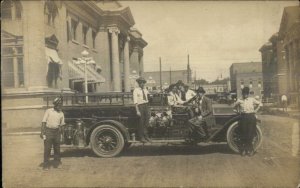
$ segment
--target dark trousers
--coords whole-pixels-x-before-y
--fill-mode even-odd
[[[54,161],[59,162],[61,161],[60,152],[60,133],[59,129],[55,129],[45,128],[45,132],[46,138],[44,141],[44,163],[46,166],[49,162],[52,147],[53,145],[54,155]]]
[[[189,134],[190,138],[192,138],[196,140],[202,139],[208,137],[209,133],[208,132],[208,128],[205,120],[203,119],[198,119],[198,117],[195,117],[189,120]]]
[[[243,151],[249,151],[253,150],[253,140],[256,133],[256,118],[254,113],[251,113],[247,114],[242,114],[241,117],[240,121],[241,139],[241,145],[240,150]]]
[[[141,117],[139,118],[138,135],[140,139],[143,139],[148,137],[147,129],[149,124],[149,119],[150,117],[148,105],[147,103],[143,104],[138,105],[139,110],[141,114]]]

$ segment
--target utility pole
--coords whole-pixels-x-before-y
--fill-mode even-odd
[[[172,82],[172,80],[171,67],[170,68],[170,86]]]
[[[160,88],[162,92],[162,68],[161,61],[161,57],[159,57],[159,61],[160,71]]]
[[[189,59],[189,55],[188,53],[187,60],[188,60],[187,67],[187,84],[191,83],[190,82],[190,68]]]

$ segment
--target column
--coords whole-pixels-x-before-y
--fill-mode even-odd
[[[110,43],[108,30],[104,26],[100,26],[99,29],[99,31],[96,37],[96,50],[98,50],[99,54],[98,53],[99,64],[102,68],[103,69],[101,73],[105,78],[105,80],[106,80],[104,84],[100,84],[97,88],[97,92],[110,91],[114,90],[113,89],[112,87],[111,72],[110,61],[111,63],[110,50]]]
[[[120,33],[117,27],[112,27],[108,29],[111,34],[111,41],[112,59],[113,77],[113,90],[116,91],[121,91],[121,78],[120,71],[119,54],[118,36],[119,32]]]
[[[289,92],[291,92],[293,90],[292,87],[293,86],[292,73],[293,66],[292,61],[292,50],[291,46],[292,48],[291,44],[288,44],[287,49],[288,47],[288,68],[289,66],[288,73],[288,78],[289,88]]]
[[[141,51],[139,59],[139,67],[141,74],[142,77],[144,74],[144,70],[143,57],[143,51]]]
[[[24,65],[25,81],[25,85],[29,90],[40,91],[48,88],[46,80],[47,70],[47,66],[48,66],[45,53],[45,41],[44,12],[44,3],[41,1],[27,1],[22,4],[23,6],[23,24],[24,46]]]
[[[19,74],[18,68],[19,70],[18,65],[18,61],[16,56],[14,53],[13,60],[14,75],[14,87],[17,88],[19,87],[19,77],[18,72]],[[15,51],[16,51],[15,47],[14,50]]]
[[[135,70],[138,75],[139,73],[139,59],[138,48],[136,45],[134,48],[133,46],[132,52],[130,56],[130,72],[134,71]]]
[[[289,60],[290,66],[290,87],[291,91],[294,91],[294,82],[295,84],[294,77],[294,54],[293,47],[293,43],[290,43],[289,48],[290,48],[289,52],[290,50],[290,56]]]
[[[130,68],[129,51],[129,42],[130,38],[128,36],[125,40],[124,49],[124,84],[125,92],[130,92]]]

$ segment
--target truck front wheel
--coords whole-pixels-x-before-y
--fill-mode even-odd
[[[101,157],[113,157],[117,155],[123,150],[124,146],[124,138],[121,132],[115,127],[111,125],[102,125],[95,128],[92,133],[91,136],[90,140],[92,149],[95,154]]]

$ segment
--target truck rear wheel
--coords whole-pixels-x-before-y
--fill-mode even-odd
[[[233,151],[238,153],[241,142],[240,134],[239,129],[238,122],[234,122],[228,129],[227,132],[227,141],[228,145]],[[262,132],[259,126],[257,124],[256,127],[256,134],[254,137],[253,141],[254,151],[255,151],[261,146],[262,142]]]
[[[124,146],[124,138],[121,132],[115,127],[111,125],[102,125],[100,126],[95,128],[92,133],[91,136],[90,140],[92,149],[96,155],[100,156],[101,157],[113,157],[117,155],[123,150]]]

